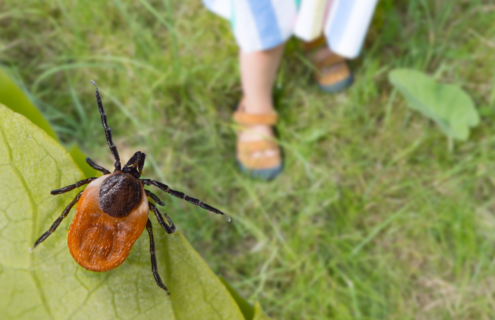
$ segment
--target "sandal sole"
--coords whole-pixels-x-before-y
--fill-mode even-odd
[[[283,163],[276,167],[264,169],[252,169],[245,167],[237,158],[237,161],[239,168],[241,172],[248,175],[252,178],[266,180],[271,180],[273,179],[280,174],[283,170]]]
[[[342,80],[341,81],[331,85],[326,85],[326,86],[319,84],[318,85],[319,89],[327,93],[337,93],[342,91],[349,87],[354,81],[354,79],[353,74],[350,74],[346,79]]]

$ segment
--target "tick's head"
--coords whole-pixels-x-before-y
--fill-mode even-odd
[[[127,163],[122,169],[122,172],[132,174],[135,178],[139,179],[142,174],[143,167],[145,162],[145,159],[146,155],[139,151],[133,155]]]

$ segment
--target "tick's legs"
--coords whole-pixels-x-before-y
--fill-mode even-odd
[[[146,192],[147,197],[149,197],[158,204],[162,206],[165,206],[165,203],[160,200],[155,194],[150,191],[145,189],[145,194]]]
[[[109,174],[110,174],[110,171],[109,171],[105,168],[97,164],[91,159],[88,157],[87,156],[86,161],[90,167],[91,166],[94,169],[103,173],[104,175]]]
[[[60,217],[56,219],[48,231],[45,232],[35,243],[32,249],[34,249],[50,235],[54,232],[61,222],[68,214],[73,206],[77,203],[80,198],[83,191],[77,194],[77,195],[64,210]]]
[[[159,223],[162,227],[168,234],[172,234],[176,231],[176,227],[175,225],[170,218],[165,212],[164,216],[165,216],[167,220],[169,225],[166,224],[163,218],[161,213],[153,204],[149,203],[149,206],[150,210],[154,212],[156,216]]]
[[[75,184],[64,187],[60,189],[54,190],[51,191],[51,194],[54,195],[62,194],[77,188],[89,183],[99,178],[95,177],[92,177],[76,182]]]
[[[155,247],[153,233],[152,228],[152,224],[149,218],[148,219],[146,226],[150,239],[150,250],[151,258],[152,272],[156,282],[158,286],[164,290],[169,294],[168,290],[164,284],[163,283],[160,276],[159,276],[157,268],[157,264],[155,252]]]
[[[146,185],[153,185],[157,187],[163,191],[168,193],[174,196],[185,200],[204,209],[217,214],[224,215],[229,223],[231,218],[219,210],[209,205],[204,203],[197,199],[188,196],[181,192],[170,189],[167,185],[161,183],[153,180],[147,179],[141,179],[142,183]]]
[[[115,160],[115,170],[119,171],[121,170],[121,166],[119,154],[117,148],[114,144],[112,140],[112,136],[111,129],[108,125],[107,120],[107,116],[104,110],[100,95],[97,87],[95,82],[91,79],[91,83],[95,86],[96,90],[95,94],[99,111],[101,116],[102,123],[105,130],[106,138],[111,152]]]

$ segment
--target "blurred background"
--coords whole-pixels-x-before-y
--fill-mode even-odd
[[[277,128],[285,154],[286,167],[282,175],[270,183],[253,181],[238,173],[235,161],[235,130],[230,117],[241,96],[238,68],[238,51],[229,23],[208,12],[200,1],[140,0],[87,1],[65,0],[1,0],[0,5],[0,65],[28,95],[66,145],[77,143],[85,154],[110,169],[113,162],[106,143],[90,79],[98,84],[116,143],[124,162],[137,150],[147,153],[145,176],[156,179],[231,214],[234,222],[230,225],[178,199],[166,197],[167,211],[178,227],[216,273],[226,277],[251,303],[258,299],[272,319],[493,319],[495,315],[495,179],[495,136],[492,128],[495,117],[495,6],[492,1],[437,0],[379,1],[361,56],[350,63],[357,81],[347,92],[332,96],[317,90],[298,40],[288,42],[274,94],[280,121]],[[450,146],[445,136],[432,121],[411,110],[387,80],[389,70],[404,66],[428,73],[441,82],[457,84],[470,94],[482,119],[467,140]]]

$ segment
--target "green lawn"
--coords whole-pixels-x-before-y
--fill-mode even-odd
[[[23,86],[66,144],[77,142],[89,157],[111,168],[111,159],[95,103],[91,78],[99,85],[117,146],[125,162],[137,149],[147,153],[146,174],[217,207],[233,217],[233,224],[179,200],[164,196],[168,212],[180,230],[215,271],[230,281],[251,303],[258,299],[272,319],[495,319],[495,132],[495,6],[491,0],[381,1],[360,58],[350,63],[357,79],[349,91],[333,96],[317,91],[296,39],[289,42],[275,90],[276,106],[281,118],[278,130],[284,149],[286,164],[284,174],[270,183],[251,181],[237,171],[234,155],[235,130],[229,118],[241,94],[237,64],[237,48],[228,23],[208,12],[199,1],[144,0],[118,1],[34,0],[3,0],[0,4],[0,63]],[[404,99],[392,89],[387,79],[388,72],[397,66],[419,69],[444,82],[459,84],[473,97],[482,120],[466,142],[457,142],[450,152],[447,139],[435,124],[407,107]]]

